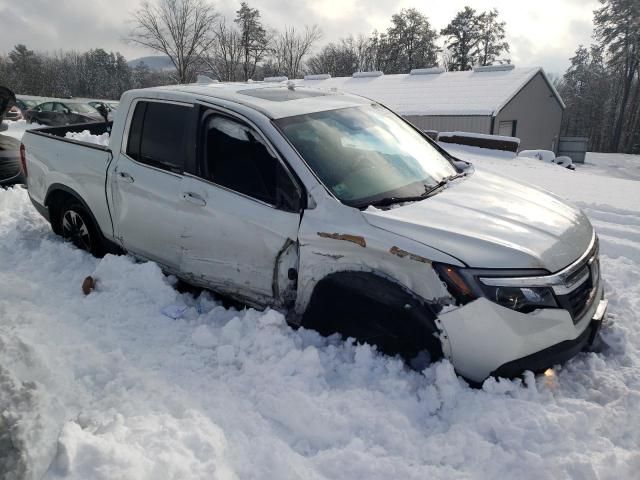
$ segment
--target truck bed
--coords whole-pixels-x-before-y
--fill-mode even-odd
[[[92,143],[80,141],[65,137],[66,133],[71,132],[78,133],[87,130],[93,135],[100,135],[106,133],[110,133],[114,122],[111,121],[107,122],[96,122],[50,127],[46,127],[28,130],[30,134],[41,135],[57,140],[79,144],[93,148],[97,148],[103,150],[109,150],[109,147]]]
[[[57,190],[64,190],[83,200],[87,208],[94,216],[98,226],[106,237],[110,238],[113,231],[106,193],[106,184],[109,165],[113,157],[110,147],[76,140],[64,137],[67,132],[80,132],[87,130],[93,134],[98,135],[111,131],[111,122],[96,122],[56,127],[49,127],[27,130],[22,139],[27,159],[27,181],[30,198],[37,206],[46,207],[49,194]]]

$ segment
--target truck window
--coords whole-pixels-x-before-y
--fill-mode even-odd
[[[233,190],[286,210],[297,211],[299,207],[299,192],[293,180],[281,163],[270,151],[259,134],[246,124],[224,116],[209,114],[203,122],[203,138],[205,144],[201,150],[204,154],[201,163],[202,176],[206,179]]]
[[[127,155],[137,161],[160,168],[180,173],[184,172],[185,146],[185,139],[192,108],[187,106],[167,103],[142,101],[137,103],[131,122],[126,151]]]

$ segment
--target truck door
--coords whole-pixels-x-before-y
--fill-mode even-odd
[[[262,134],[245,120],[203,108],[198,124],[199,142],[196,174],[185,176],[182,185],[183,204],[180,210],[185,230],[180,234],[183,251],[181,270],[197,283],[205,283],[219,290],[261,305],[285,305],[295,297],[298,257],[297,241],[300,218],[302,191],[298,182]]]
[[[194,117],[193,105],[152,100],[139,100],[134,106],[133,114],[128,124],[128,133],[116,163],[111,179],[114,227],[116,237],[125,249],[140,256],[156,262],[174,271],[179,270],[181,249],[179,239],[180,225],[179,209],[183,203],[181,183],[183,179],[185,160],[189,154],[189,144],[187,140]]]

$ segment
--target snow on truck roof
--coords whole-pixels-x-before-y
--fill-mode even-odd
[[[124,95],[131,95],[136,98],[142,95],[149,97],[168,92],[174,93],[178,96],[200,97],[204,100],[208,97],[234,102],[262,112],[270,118],[280,118],[334,109],[370,104],[371,100],[350,94],[300,86],[293,86],[284,82],[273,82],[229,83],[216,82],[205,84],[192,84],[156,87],[128,92]]]
[[[415,69],[409,74],[399,74],[385,75],[381,72],[361,72],[350,77],[340,77],[332,78],[327,75],[306,76],[304,80],[295,80],[299,85],[329,89],[333,88],[370,98],[383,104],[402,115],[495,115],[536,75],[540,72],[563,109],[564,103],[544,72],[541,67],[516,68],[512,65],[477,67],[472,71],[454,72],[445,72],[440,68]]]

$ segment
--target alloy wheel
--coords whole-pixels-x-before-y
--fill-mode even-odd
[[[67,210],[64,214],[62,220],[62,229],[63,237],[69,239],[78,247],[91,252],[91,239],[88,228],[80,214],[73,210]]]

